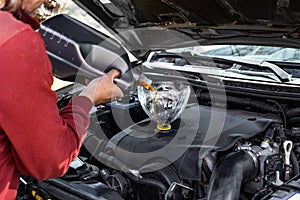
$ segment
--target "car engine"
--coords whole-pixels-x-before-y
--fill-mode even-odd
[[[296,102],[279,101],[227,95],[226,106],[219,102],[212,104],[209,93],[202,89],[194,87],[195,94],[190,99],[182,115],[173,122],[171,130],[157,130],[156,125],[145,113],[141,107],[137,95],[133,94],[119,101],[96,107],[91,112],[91,125],[79,156],[71,165],[69,170],[64,177],[42,181],[35,180],[27,176],[22,176],[20,186],[18,199],[38,198],[47,199],[151,199],[273,199],[286,199],[293,195],[300,195],[297,191],[300,187],[299,178],[300,129],[299,112]],[[64,106],[70,98],[80,92],[83,86],[79,85],[72,85],[58,91],[58,107]],[[223,115],[224,122],[219,130],[218,127]]]

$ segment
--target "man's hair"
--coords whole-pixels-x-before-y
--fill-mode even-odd
[[[0,0],[0,2],[4,2],[4,5],[0,9],[5,11],[12,12],[12,13],[19,9],[21,6],[21,0]]]

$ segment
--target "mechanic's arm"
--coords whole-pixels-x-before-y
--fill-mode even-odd
[[[93,80],[81,94],[77,97],[73,97],[69,104],[59,112],[56,106],[57,96],[50,88],[53,81],[51,64],[46,53],[43,41],[38,34],[32,30],[27,30],[15,36],[0,49],[0,53],[4,55],[4,60],[0,60],[3,73],[0,82],[0,108],[1,112],[0,119],[0,123],[11,143],[11,151],[18,170],[22,173],[30,175],[38,179],[46,179],[63,175],[67,170],[71,161],[78,155],[82,141],[86,134],[86,130],[89,124],[88,114],[93,104],[95,105],[109,101],[116,97],[120,97],[123,95],[120,89],[113,84],[113,78],[119,75],[117,71],[110,72],[107,76]]]

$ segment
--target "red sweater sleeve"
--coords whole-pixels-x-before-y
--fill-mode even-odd
[[[0,103],[0,124],[11,144],[11,152],[18,170],[22,173],[30,175],[38,179],[46,179],[63,175],[68,168],[71,161],[78,155],[80,147],[89,123],[88,113],[92,106],[91,101],[85,97],[74,97],[67,106],[59,112],[56,106],[57,96],[50,88],[53,81],[51,64],[45,50],[44,44],[38,33],[29,28],[12,37],[0,47],[0,52],[1,56]]]

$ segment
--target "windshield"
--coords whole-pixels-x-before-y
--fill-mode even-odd
[[[241,58],[259,60],[277,61],[292,62],[300,62],[300,49],[280,47],[268,46],[243,45],[242,45],[209,45],[211,46],[191,47],[183,48],[167,50],[167,52],[178,53],[189,53],[193,55],[202,55],[215,57],[234,58]]]
[[[158,62],[169,63],[164,65],[166,69],[166,65],[171,69],[183,70],[186,71],[208,69],[208,74],[214,74],[216,70],[225,77],[244,79],[274,80],[276,82],[294,83],[297,82],[297,85],[300,81],[300,69],[298,63],[300,63],[300,49],[292,48],[268,46],[248,45],[210,45],[206,46],[196,46],[172,49],[154,52],[149,58],[148,61],[152,63]]]

